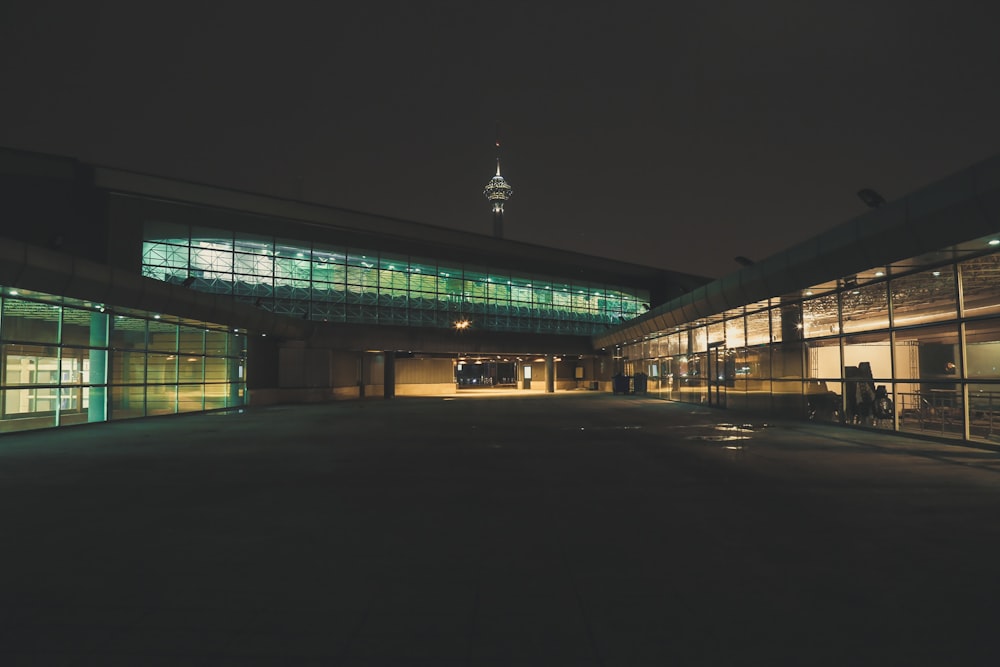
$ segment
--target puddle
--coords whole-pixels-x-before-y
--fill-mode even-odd
[[[618,430],[639,430],[644,427],[640,425],[625,425],[623,426],[611,426],[571,427],[574,430],[584,431],[586,430],[595,431]]]
[[[741,441],[750,440],[750,436],[744,435],[694,435],[686,437],[689,440],[700,440],[714,442]]]
[[[743,441],[750,440],[755,430],[754,425],[747,423],[738,425],[727,423],[718,423],[714,427],[704,426],[701,427],[714,431],[710,433],[686,436],[687,440],[698,440],[712,442],[724,442]],[[742,445],[738,446],[727,446],[726,449],[741,449]]]

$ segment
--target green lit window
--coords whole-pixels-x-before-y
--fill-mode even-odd
[[[451,326],[451,314],[460,309],[470,314],[490,315],[477,321],[475,326],[503,330],[557,331],[591,334],[624,316],[635,316],[649,296],[610,286],[553,282],[541,275],[523,274],[515,277],[505,272],[457,264],[439,265],[429,260],[362,249],[346,250],[340,247],[278,239],[268,236],[195,228],[167,223],[149,223],[144,231],[143,274],[150,277],[178,284],[193,277],[192,289],[227,294],[278,313],[336,321],[406,323],[412,326]]]

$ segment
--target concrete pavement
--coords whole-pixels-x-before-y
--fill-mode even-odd
[[[1000,453],[815,425],[749,422],[731,413],[637,397],[578,392],[490,397],[460,393],[452,397],[357,401],[136,421],[0,436],[0,621],[0,665],[697,665],[742,664],[833,665],[998,664],[1000,521]]]

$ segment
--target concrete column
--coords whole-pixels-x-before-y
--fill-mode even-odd
[[[393,350],[384,351],[384,359],[383,370],[384,376],[383,383],[385,399],[392,399],[395,395],[395,354]]]
[[[547,354],[545,357],[546,383],[546,393],[553,393],[555,389],[555,374],[554,363],[552,354]]]

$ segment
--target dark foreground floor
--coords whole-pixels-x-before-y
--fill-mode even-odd
[[[149,420],[0,438],[0,665],[80,665],[768,665],[1000,665],[1000,454],[823,427],[777,425],[745,432],[715,426],[733,415],[653,400],[576,393],[518,398],[397,399]]]

